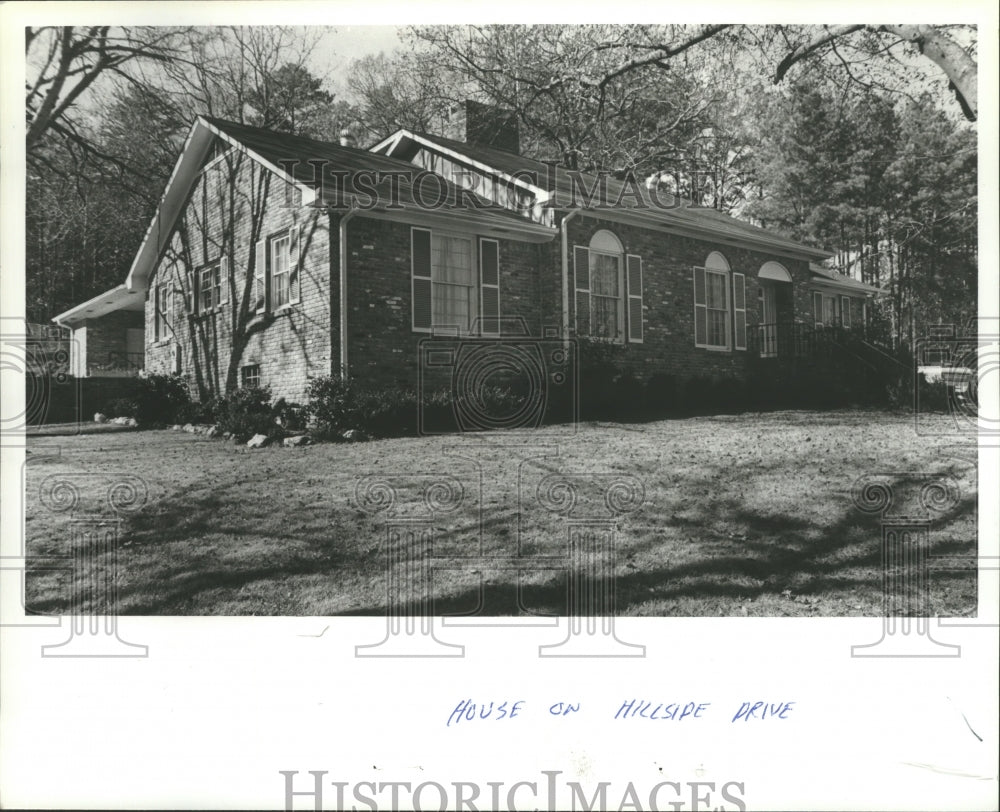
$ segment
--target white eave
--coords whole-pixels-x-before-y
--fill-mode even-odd
[[[131,290],[124,284],[116,287],[53,317],[52,321],[59,325],[71,328],[86,320],[98,318],[118,310],[143,311],[145,299],[145,290]]]
[[[157,210],[147,230],[125,281],[125,288],[144,291],[148,286],[148,281],[184,207],[191,189],[196,180],[214,138],[218,137],[297,188],[301,191],[303,205],[309,205],[315,200],[315,190],[297,180],[203,118],[199,116],[192,126],[177,162],[169,179]]]

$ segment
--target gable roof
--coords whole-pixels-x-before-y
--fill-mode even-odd
[[[415,173],[412,163],[358,149],[202,116],[195,120],[156,211],[129,271],[124,287],[143,291],[189,197],[212,144],[218,137],[302,192],[302,205],[362,209],[367,216],[418,222],[448,218],[453,222],[463,222],[485,233],[507,234],[531,241],[553,240],[556,230],[536,223],[431,173]],[[366,172],[366,185],[359,184],[361,174]],[[470,195],[475,198],[476,205],[469,205]]]
[[[466,161],[471,166],[532,187],[548,205],[563,209],[587,208],[581,195],[597,189],[597,208],[602,216],[614,219],[623,215],[630,221],[682,235],[753,248],[799,259],[816,260],[830,258],[831,252],[809,246],[735,218],[711,208],[693,206],[665,192],[651,192],[641,183],[633,183],[550,165],[534,159],[492,147],[466,143],[436,135],[402,129],[373,146],[371,150],[386,154],[404,153],[413,144],[428,146]]]

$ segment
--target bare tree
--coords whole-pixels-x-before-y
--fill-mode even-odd
[[[101,78],[116,77],[124,81],[136,81],[132,68],[143,62],[170,63],[183,58],[178,42],[183,29],[146,27],[126,28],[95,26],[83,28],[63,27],[26,28],[25,49],[28,78],[26,85],[26,146],[29,162],[46,162],[44,151],[54,136],[76,153],[114,161],[114,157],[102,152],[85,126],[76,115],[87,94]]]

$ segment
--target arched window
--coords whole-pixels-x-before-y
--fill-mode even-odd
[[[577,336],[599,338],[619,342],[641,343],[643,338],[642,259],[639,255],[626,255],[621,241],[611,231],[602,229],[594,233],[587,246],[574,245],[574,289],[575,327]]]
[[[730,265],[720,252],[711,252],[706,259],[704,267],[694,269],[695,335],[695,346],[711,349],[730,349],[730,314],[731,310],[730,289]]]
[[[593,235],[589,245],[591,325],[591,336],[619,341],[624,337],[623,256],[623,248],[617,237],[608,230],[600,230]]]

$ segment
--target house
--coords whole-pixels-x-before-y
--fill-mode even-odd
[[[134,376],[143,369],[145,348],[144,341],[145,289],[129,289],[124,285],[120,285],[52,318],[56,324],[70,331],[69,354],[69,373],[79,378]]]
[[[144,300],[145,369],[185,375],[201,398],[242,385],[267,385],[274,395],[302,402],[311,378],[343,374],[382,385],[413,385],[418,381],[421,343],[440,336],[475,342],[521,335],[548,341],[593,340],[621,345],[620,364],[644,380],[653,375],[746,377],[757,361],[797,353],[800,342],[783,340],[783,334],[859,327],[865,323],[867,302],[878,290],[821,268],[829,254],[709,209],[689,206],[643,184],[566,170],[520,155],[516,126],[487,107],[469,102],[453,117],[451,137],[400,130],[366,150],[201,117],[195,122],[124,284],[95,309],[99,298],[59,317],[88,329],[108,318],[113,301],[131,318],[135,301]]]

